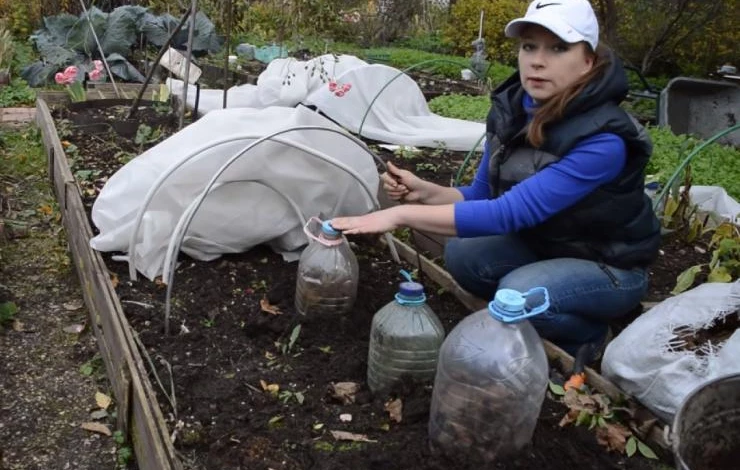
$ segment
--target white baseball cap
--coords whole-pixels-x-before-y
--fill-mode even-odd
[[[592,7],[588,0],[534,0],[529,6],[524,17],[509,22],[505,29],[505,36],[510,37],[519,37],[523,28],[528,24],[537,24],[549,30],[567,43],[576,43],[585,40],[594,51],[598,45],[599,29],[598,22]]]

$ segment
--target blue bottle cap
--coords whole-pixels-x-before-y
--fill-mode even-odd
[[[417,282],[409,281],[400,283],[398,293],[401,296],[405,299],[410,300],[418,300],[424,297],[424,289],[423,285]]]
[[[526,302],[525,298],[521,292],[511,289],[500,289],[495,293],[494,303],[497,308],[505,312],[518,313],[523,313]]]
[[[342,233],[332,227],[329,220],[322,222],[322,232],[326,235],[333,237],[337,237]]]

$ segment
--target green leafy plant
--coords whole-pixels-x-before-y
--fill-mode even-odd
[[[422,151],[411,146],[401,145],[393,151],[393,154],[402,159],[407,160],[411,160],[417,157]]]
[[[0,305],[0,329],[1,329],[9,324],[14,320],[15,316],[18,311],[17,305],[13,302],[5,302]]]
[[[144,145],[154,143],[162,137],[162,132],[161,128],[152,129],[152,127],[142,123],[138,126],[136,134],[134,140],[135,143],[140,146],[140,152]]]
[[[582,389],[570,388],[566,391],[563,387],[552,382],[548,385],[550,392],[559,397],[568,410],[560,422],[561,427],[573,424],[577,426],[586,425],[589,430],[594,430],[598,442],[609,450],[624,453],[631,457],[639,450],[640,454],[649,459],[658,459],[654,451],[637,437],[629,428],[620,421],[617,411],[629,411],[624,406],[616,406],[609,397],[601,393],[593,393],[587,388]]]
[[[671,293],[676,294],[686,291],[694,284],[698,274],[704,271],[708,271],[706,282],[732,282],[740,277],[740,228],[735,224],[728,222],[724,222],[715,229],[709,247],[713,248],[712,257],[709,263],[691,266],[678,275],[676,284]]]
[[[162,47],[180,20],[168,14],[157,16],[150,13],[144,7],[127,5],[116,8],[108,14],[95,7],[76,16],[65,13],[44,18],[44,26],[32,34],[31,39],[41,56],[40,60],[29,65],[22,70],[21,74],[31,86],[41,86],[48,82],[59,69],[72,65],[84,70],[89,70],[92,59],[104,57],[112,73],[125,81],[144,82],[144,77],[126,58],[139,43],[140,35],[144,36],[149,44]],[[194,55],[218,51],[221,47],[221,41],[215,31],[215,27],[200,10],[195,17],[195,34],[192,45]],[[173,39],[172,47],[182,49],[186,43],[189,26],[185,25]],[[98,47],[91,26],[99,39],[101,52]]]
[[[737,163],[740,159],[740,149],[727,145],[713,143],[705,148],[691,160],[692,182],[696,185],[711,185],[723,187],[732,198],[740,199],[740,167]],[[653,143],[653,153],[646,169],[647,174],[651,175],[654,180],[665,184],[669,178],[689,152],[701,145],[704,141],[690,136],[673,134],[669,129],[662,127],[648,127],[647,129]]]
[[[27,106],[32,105],[36,99],[36,94],[34,90],[30,88],[24,80],[20,78],[11,78],[10,84],[0,88],[0,108]]]
[[[133,457],[133,451],[130,447],[126,445],[126,438],[122,431],[116,430],[113,434],[113,439],[116,444],[118,448],[117,453],[117,464],[119,468],[123,469],[127,468],[129,463]]]
[[[301,405],[305,402],[305,395],[299,391],[283,390],[278,393],[278,399],[282,402],[287,404],[291,401],[294,401]]]
[[[281,341],[276,341],[275,345],[280,353],[284,355],[288,355],[292,353],[295,347],[301,331],[301,324],[297,324],[292,330],[287,342]]]
[[[471,121],[481,122],[485,122],[491,105],[489,96],[475,96],[454,94],[442,95],[432,99],[428,104],[431,111],[436,114],[446,117]]]

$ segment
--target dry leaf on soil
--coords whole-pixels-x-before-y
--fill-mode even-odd
[[[571,410],[577,411],[586,410],[592,412],[598,411],[599,405],[592,395],[581,392],[572,388],[567,390],[562,399],[563,404],[567,406]]]
[[[355,402],[355,396],[359,391],[360,387],[359,384],[352,382],[340,382],[336,383],[330,383],[329,389],[331,396],[346,405],[351,404]]]
[[[376,440],[372,440],[367,437],[367,435],[362,434],[358,434],[342,431],[329,431],[336,440],[344,440],[358,442],[377,442]]]
[[[269,384],[264,380],[260,380],[260,384],[263,390],[270,393],[274,395],[277,395],[280,389],[279,384]]]
[[[597,442],[601,445],[605,446],[608,450],[620,453],[624,453],[627,440],[632,434],[630,430],[625,426],[619,423],[606,423],[606,426],[599,426],[596,431]]]
[[[96,392],[95,397],[96,404],[97,404],[99,408],[103,409],[107,409],[110,405],[112,401],[112,400],[109,396],[105,394],[100,392]]]
[[[82,308],[83,304],[81,300],[75,300],[63,304],[64,309],[68,311],[74,311],[78,310]]]
[[[85,328],[85,324],[74,324],[63,328],[63,331],[67,333],[74,334],[79,334],[83,332]]]
[[[397,399],[386,402],[384,408],[389,414],[391,420],[397,423],[400,423],[402,419],[402,407],[403,407],[401,399]]]
[[[96,410],[90,413],[90,418],[95,420],[99,420],[104,419],[108,417],[108,412],[104,409],[99,409],[101,410]]]
[[[94,432],[108,436],[113,435],[107,426],[101,423],[93,422],[87,422],[80,424],[82,428],[89,431]]]
[[[266,297],[263,297],[260,301],[260,306],[262,311],[273,315],[281,315],[282,313],[277,306],[271,305]]]

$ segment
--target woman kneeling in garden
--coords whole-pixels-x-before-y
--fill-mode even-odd
[[[618,106],[628,91],[627,75],[615,53],[598,43],[598,23],[588,0],[560,0],[556,2],[534,0],[523,18],[509,22],[504,33],[519,40],[518,71],[495,90],[487,122],[487,138],[483,157],[471,186],[455,187],[438,186],[390,164],[382,180],[389,197],[409,203],[361,216],[333,218],[332,225],[347,234],[387,232],[403,226],[454,237],[445,246],[445,267],[462,287],[484,299],[491,300],[499,287],[525,291],[542,285],[550,291],[551,305],[547,312],[530,320],[540,334],[574,355],[583,344],[596,351],[606,340],[609,321],[622,317],[638,306],[648,284],[647,266],[657,256],[660,240],[660,225],[644,192],[644,170],[653,148],[644,128]]]

